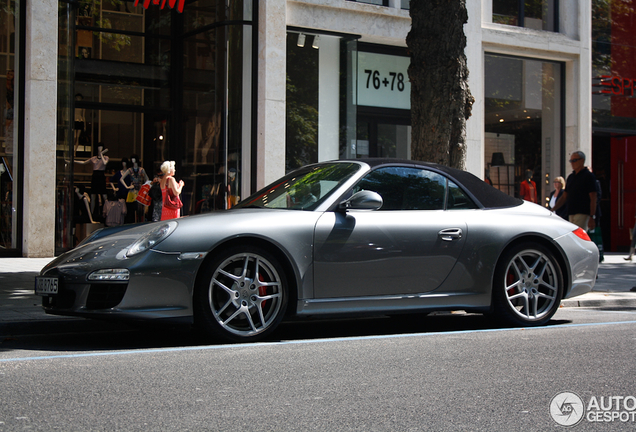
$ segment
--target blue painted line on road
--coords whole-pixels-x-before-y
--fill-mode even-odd
[[[200,351],[239,348],[249,348],[321,343],[338,342],[344,342],[385,339],[392,339],[418,337],[424,337],[440,335],[451,335],[508,331],[551,330],[569,328],[613,325],[626,324],[636,324],[636,321],[620,321],[616,322],[569,324],[545,327],[528,327],[493,329],[465,330],[445,332],[415,333],[391,335],[381,335],[350,337],[344,337],[320,339],[312,339],[277,342],[268,342],[237,344],[201,346],[166,348],[132,350],[108,352],[83,353],[43,356],[0,359],[0,363],[26,361],[64,359],[71,359],[91,357],[129,355],[135,354],[183,352],[190,351]]]

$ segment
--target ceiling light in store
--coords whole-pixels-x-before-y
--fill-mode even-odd
[[[302,33],[301,32],[298,36],[297,46],[300,47],[304,47],[305,43],[306,36]]]
[[[314,38],[314,40],[312,46],[314,49],[318,49],[319,48],[320,40],[320,36],[318,35],[317,34]]]

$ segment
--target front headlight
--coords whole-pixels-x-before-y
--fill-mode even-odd
[[[178,225],[177,221],[171,220],[163,223],[140,237],[131,245],[126,254],[127,257],[130,257],[150,249],[158,244],[165,239],[175,230]]]

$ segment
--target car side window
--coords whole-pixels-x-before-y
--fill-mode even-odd
[[[469,209],[474,209],[478,208],[475,204],[464,192],[458,185],[453,182],[449,180],[448,183],[448,190],[447,203],[446,207],[448,210]]]
[[[423,169],[407,167],[382,167],[367,174],[354,188],[354,193],[361,190],[368,190],[375,191],[383,197],[383,204],[380,210],[443,210],[446,194],[446,178],[439,174]]]

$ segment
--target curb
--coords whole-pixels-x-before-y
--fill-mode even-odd
[[[591,292],[575,298],[562,300],[560,308],[579,307],[611,307],[636,308],[636,293],[627,292],[622,293]]]

